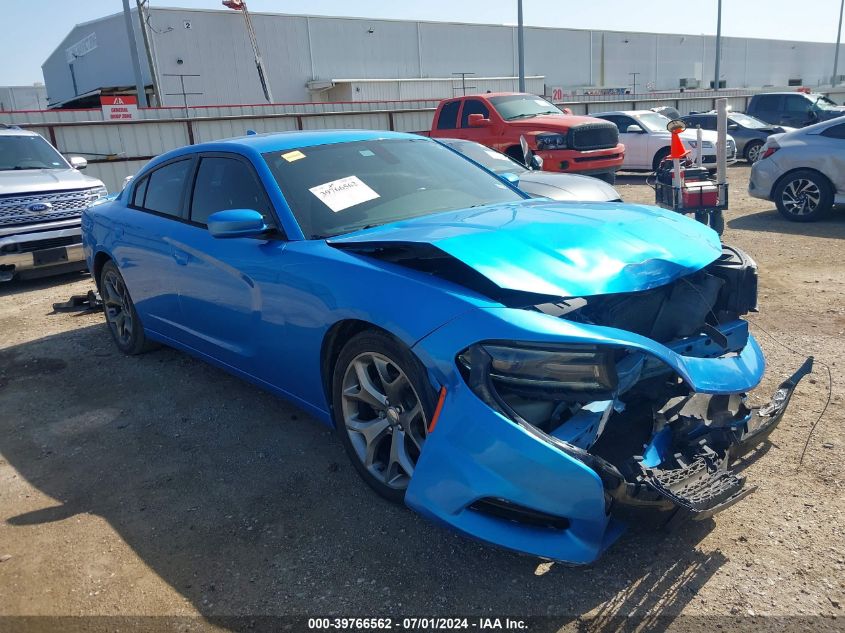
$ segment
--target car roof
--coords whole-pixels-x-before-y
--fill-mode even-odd
[[[807,93],[799,91],[782,91],[778,92],[759,93],[751,97],[774,95],[778,96],[785,95],[796,95],[808,97],[812,97],[825,96],[820,93]]]
[[[34,132],[20,128],[16,126],[6,126],[0,123],[0,136],[41,136]]]

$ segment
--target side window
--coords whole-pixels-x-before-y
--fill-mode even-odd
[[[482,101],[475,99],[469,99],[465,100],[461,118],[461,128],[469,128],[468,120],[469,114],[482,114],[484,118],[489,118],[489,110]]]
[[[702,129],[716,131],[717,129],[717,117],[703,117],[697,121],[700,122]]]
[[[192,162],[191,160],[182,160],[164,166],[153,171],[135,190],[135,196],[133,203],[140,208],[167,215],[180,217],[182,208],[182,196],[185,184]],[[143,203],[139,204],[139,196],[143,193]]]
[[[786,97],[785,106],[785,111],[791,113],[807,113],[810,109],[810,102],[803,97],[795,95],[790,95]]]
[[[260,212],[269,226],[274,224],[270,210],[270,206],[262,186],[246,163],[238,159],[219,157],[202,157],[195,181],[192,198],[190,216],[191,221],[205,225],[208,217],[218,211],[233,209],[252,209]]]
[[[845,139],[845,123],[844,123],[827,128],[820,135],[827,137],[837,139]]]
[[[780,101],[780,95],[763,95],[758,98],[756,108],[757,111],[774,112],[779,109]]]
[[[441,108],[437,124],[437,129],[455,129],[457,125],[458,112],[460,107],[460,100],[456,100],[445,104]]]
[[[135,187],[133,196],[132,205],[143,209],[144,202],[144,198],[146,194],[147,187],[149,183],[149,177],[145,177]]]

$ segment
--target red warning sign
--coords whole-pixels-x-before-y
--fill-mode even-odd
[[[104,120],[109,121],[132,120],[136,119],[138,111],[137,104],[137,98],[134,96],[101,96],[100,100]]]

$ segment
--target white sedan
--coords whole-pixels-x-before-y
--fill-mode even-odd
[[[590,113],[590,116],[606,120],[615,124],[619,130],[619,139],[625,146],[625,156],[622,169],[655,171],[660,163],[670,152],[671,135],[665,127],[671,119],[650,110],[638,110],[636,111],[619,111],[599,113]],[[680,134],[685,145],[691,149],[695,158],[697,151],[702,151],[702,161],[704,166],[711,170],[716,170],[716,156],[717,132],[708,130],[702,130],[702,148],[697,147],[697,130],[689,129]],[[734,139],[728,134],[727,139],[727,164],[736,162],[736,145]]]

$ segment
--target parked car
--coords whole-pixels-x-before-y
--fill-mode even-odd
[[[81,246],[80,217],[83,210],[108,193],[100,180],[79,173],[88,163],[82,157],[71,157],[69,162],[39,134],[10,125],[0,124],[0,282],[8,281],[17,276],[33,276],[86,268]]]
[[[747,114],[772,125],[790,126],[796,128],[802,127],[841,116],[845,113],[845,107],[840,106],[823,94],[798,92],[777,92],[752,95],[746,110]]]
[[[181,349],[286,398],[334,428],[359,474],[375,491],[463,533],[514,550],[579,564],[593,561],[621,532],[613,511],[627,506],[673,513],[674,519],[708,517],[750,493],[729,465],[764,439],[782,418],[800,371],[764,409],[748,409],[744,395],[764,376],[764,357],[742,316],[756,305],[757,274],[753,260],[737,249],[722,246],[712,229],[672,212],[636,205],[535,200],[434,140],[410,134],[349,130],[258,135],[176,149],[150,161],[115,199],[85,210],[83,240],[87,262],[103,297],[107,326],[120,352],[136,355],[154,341]]]
[[[502,152],[520,162],[526,163],[520,139],[525,138],[528,148],[542,159],[545,171],[574,173],[596,176],[614,185],[616,170],[622,165],[625,148],[619,142],[617,130],[605,122],[589,117],[566,114],[541,96],[522,93],[492,93],[444,100],[438,105],[429,136],[437,138],[456,138],[473,141]]]
[[[621,197],[616,189],[605,181],[593,177],[570,174],[547,172],[536,169],[528,169],[522,164],[502,153],[475,142],[458,139],[438,138],[437,140],[498,175],[505,178],[524,192],[533,197],[542,197],[564,201],[594,201],[598,202],[621,201]]]
[[[734,112],[728,114],[727,123],[727,130],[736,143],[737,153],[750,163],[756,162],[761,155],[762,148],[769,135],[788,132],[796,128],[772,125],[766,123],[746,114]],[[682,118],[688,128],[694,132],[696,127],[701,126],[703,130],[717,131],[717,116],[715,112],[693,113]]]
[[[752,166],[748,190],[751,196],[775,202],[780,213],[789,220],[800,222],[811,222],[822,218],[829,213],[835,204],[845,204],[845,120],[833,119],[787,133],[770,136],[764,146],[760,160]]]
[[[666,117],[650,110],[639,110],[635,111],[621,111],[597,113],[592,115],[617,125],[620,139],[626,147],[623,168],[627,170],[639,170],[656,171],[659,164],[669,155],[670,149],[671,135],[666,126],[671,121]],[[692,148],[693,154],[701,150],[703,165],[712,171],[716,169],[716,150],[717,136],[715,132],[703,131],[702,148],[697,148],[697,131],[688,129],[680,134],[684,143]],[[728,165],[736,162],[736,145],[734,140],[728,135],[726,148]]]

